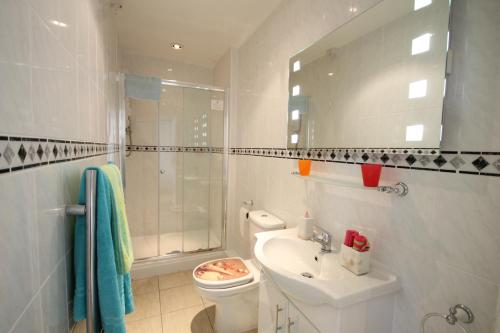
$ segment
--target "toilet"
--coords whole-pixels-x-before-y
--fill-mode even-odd
[[[258,324],[258,307],[260,272],[260,268],[254,259],[244,259],[237,257],[230,257],[201,263],[193,271],[193,279],[200,295],[216,304],[215,317],[215,333],[241,333],[257,328]],[[248,233],[250,248],[253,257],[253,250],[256,240],[254,234],[259,232],[276,230],[285,228],[285,222],[270,213],[262,211],[250,211],[249,216],[249,233]]]

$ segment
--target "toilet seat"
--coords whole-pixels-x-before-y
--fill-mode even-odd
[[[253,280],[253,272],[247,265],[243,259],[238,257],[229,257],[227,258],[217,259],[202,263],[193,270],[193,278],[195,282],[199,287],[207,289],[224,289],[246,284]]]
[[[260,273],[251,260],[244,260],[238,257],[229,257],[227,258],[214,260],[203,263],[197,266],[193,271],[193,279],[198,288],[207,292],[221,295],[224,294],[232,294],[244,291],[255,287],[260,282]],[[235,261],[233,260],[240,260],[248,270],[248,274],[241,277],[237,277],[233,279],[219,280],[215,281],[211,280],[206,280],[198,278],[196,272],[202,267],[208,264],[219,262]]]
[[[202,296],[207,298],[211,300],[219,300],[228,297],[237,296],[245,293],[254,289],[258,289],[260,280],[260,271],[251,260],[244,260],[244,261],[248,268],[252,271],[254,276],[253,280],[245,284],[240,285],[227,288],[222,288],[218,289],[212,288],[204,288],[198,285],[196,285],[199,292]]]

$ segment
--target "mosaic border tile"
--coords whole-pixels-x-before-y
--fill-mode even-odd
[[[224,153],[224,147],[194,147],[172,146],[164,146],[142,145],[127,145],[126,149],[127,151],[146,152],[181,152],[204,153]]]
[[[335,163],[354,164],[362,164],[366,163],[383,165],[384,167],[453,173],[500,177],[500,152],[443,151],[434,151],[434,153],[422,154],[420,149],[394,149],[390,150],[365,148],[341,149],[332,148],[312,149],[261,148],[230,148],[228,152],[232,155],[244,155],[275,158],[292,159],[309,159],[315,161]]]
[[[22,137],[14,136],[0,136],[0,174],[24,170],[56,163],[60,163],[114,153],[119,151],[119,145],[104,143],[67,140],[61,140],[45,138]]]

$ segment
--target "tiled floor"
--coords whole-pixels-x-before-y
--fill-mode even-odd
[[[215,313],[215,305],[209,301],[199,296],[193,284],[190,270],[146,279],[134,280],[133,285],[135,308],[134,312],[126,316],[127,333],[214,333],[213,324]],[[74,333],[84,332],[83,325],[78,325]],[[254,331],[247,333],[258,333]]]
[[[143,332],[154,333],[212,333],[213,330],[206,307],[212,306],[212,304],[204,303],[202,299],[198,294],[192,282],[191,271],[186,272],[181,272],[145,279],[133,281],[134,298],[136,307],[136,311],[126,317],[127,327],[127,333],[139,333]]]

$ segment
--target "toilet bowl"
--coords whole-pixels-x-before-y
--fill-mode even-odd
[[[193,279],[200,295],[216,304],[215,315],[215,333],[241,333],[257,328],[258,322],[258,314],[260,271],[260,267],[254,259],[245,260],[238,257],[230,257],[209,261],[198,265],[193,271]],[[283,221],[267,212],[263,211],[251,211],[249,215],[249,230],[250,244],[252,254],[255,243],[254,234],[258,232],[282,229],[286,226]]]
[[[196,277],[196,270],[208,263],[205,263],[199,266],[193,271],[193,278],[199,294],[210,301],[216,304],[215,319],[215,331],[218,333],[232,333],[245,332],[256,328],[258,320],[258,288],[260,280],[260,271],[251,260],[243,260],[240,258],[225,258],[231,260],[237,259],[242,261],[248,269],[252,276],[252,280],[230,285],[225,281],[218,286],[214,284],[207,284]]]

